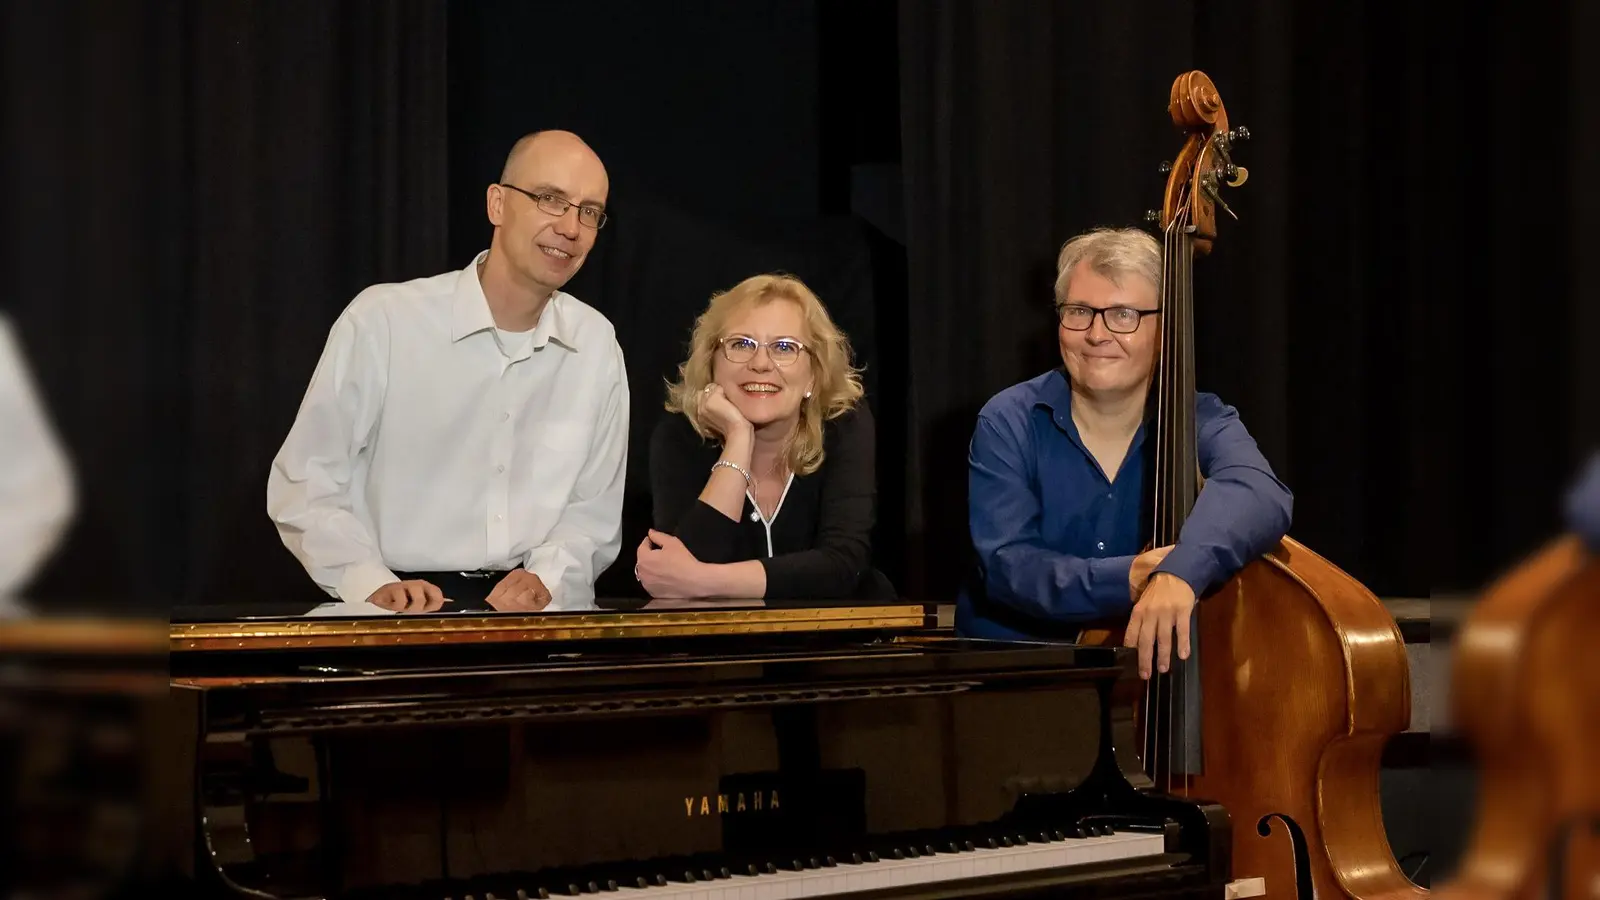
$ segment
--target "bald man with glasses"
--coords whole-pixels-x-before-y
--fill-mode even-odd
[[[526,135],[511,149],[499,180],[486,188],[486,212],[494,231],[489,247],[461,270],[361,291],[334,323],[294,424],[273,462],[268,481],[268,510],[285,545],[322,590],[355,609],[416,613],[479,607],[512,612],[594,608],[594,581],[619,555],[629,404],[624,358],[606,317],[562,289],[582,266],[607,220],[608,173],[583,140],[565,131]]]

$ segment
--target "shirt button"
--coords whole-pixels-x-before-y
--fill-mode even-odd
[[[1101,551],[1105,551],[1105,543],[1102,541],[1096,543],[1097,550]]]
[[[1107,499],[1114,499],[1114,494],[1112,493],[1107,493],[1106,496]]]
[[[496,466],[496,471],[499,473],[504,473],[506,466],[503,464]]]
[[[503,412],[501,419],[503,421],[507,421],[510,416],[510,412]]]
[[[497,521],[501,521],[503,520],[503,516],[499,514],[498,513],[495,517],[496,522]]]

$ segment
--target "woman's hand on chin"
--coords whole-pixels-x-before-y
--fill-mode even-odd
[[[725,443],[741,435],[746,436],[753,434],[753,427],[727,395],[721,385],[711,384],[706,387],[700,410],[703,423],[719,435]]]

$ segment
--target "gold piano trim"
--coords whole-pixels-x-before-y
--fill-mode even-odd
[[[158,620],[35,617],[0,620],[0,652],[88,654],[160,654],[166,651],[163,638],[167,622]]]
[[[915,605],[655,612],[574,613],[521,616],[499,615],[435,618],[392,617],[333,620],[187,623],[170,625],[171,652],[211,650],[296,649],[422,645],[717,635],[741,635],[886,629],[916,629],[934,624],[933,608]]]

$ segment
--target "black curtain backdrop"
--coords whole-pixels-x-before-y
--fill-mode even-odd
[[[320,0],[36,3],[15,0],[0,7],[4,70],[0,91],[5,223],[0,260],[13,279],[5,298],[80,478],[78,518],[66,544],[30,592],[37,597],[114,608],[159,608],[171,603],[268,597],[305,588],[304,574],[278,541],[265,513],[265,479],[335,315],[366,283],[425,275],[446,265],[445,9],[439,2],[325,3]]]
[[[900,48],[911,292],[923,313],[910,319],[909,522],[918,572],[936,595],[971,555],[963,529],[965,452],[975,411],[993,392],[1055,364],[1049,288],[1054,254],[1066,237],[1095,225],[1140,225],[1143,210],[1158,206],[1163,179],[1156,166],[1181,144],[1165,110],[1171,80],[1192,67],[1212,76],[1233,119],[1254,135],[1239,153],[1250,182],[1227,196],[1241,221],[1223,219],[1214,254],[1196,263],[1199,385],[1233,403],[1297,498],[1293,534],[1385,596],[1424,596],[1433,588],[1471,589],[1550,535],[1555,527],[1556,496],[1596,437],[1595,295],[1575,278],[1595,227],[1580,214],[1600,196],[1588,161],[1596,158],[1595,6],[1581,2],[1500,9],[1486,18],[1418,3],[1006,2],[926,4],[901,3]],[[1561,110],[1533,118],[1535,96]]]
[[[1600,10],[1583,0],[1495,7],[1480,17],[1415,3],[1021,2],[500,3],[183,0],[152,2],[0,0],[0,261],[13,276],[0,307],[14,319],[80,477],[78,521],[34,594],[120,606],[265,598],[308,587],[264,516],[264,478],[335,315],[362,286],[458,268],[486,241],[481,195],[515,136],[537,127],[570,127],[590,137],[613,169],[617,219],[572,289],[614,317],[629,353],[638,448],[694,316],[709,294],[759,270],[785,268],[813,281],[862,349],[881,434],[879,560],[911,598],[947,602],[967,562],[964,455],[976,408],[997,390],[1055,364],[1048,292],[1053,254],[1067,236],[1097,224],[1136,224],[1160,196],[1158,165],[1179,147],[1164,110],[1171,78],[1194,66],[1213,76],[1234,119],[1255,132],[1240,160],[1252,170],[1212,256],[1198,262],[1200,383],[1235,404],[1297,496],[1295,535],[1388,596],[1474,588],[1555,530],[1557,494],[1600,437],[1600,305],[1585,276],[1600,192]],[[639,537],[644,458],[635,452],[625,563]]]
[[[1437,131],[1430,131],[1431,206],[1414,231],[1429,249],[1431,350],[1439,361],[1430,385],[1430,467],[1436,476],[1431,507],[1437,516],[1436,587],[1449,592],[1467,591],[1526,556],[1560,527],[1558,496],[1570,485],[1583,458],[1600,447],[1600,288],[1593,276],[1600,229],[1594,214],[1600,195],[1600,3],[1566,1],[1494,5],[1492,15],[1457,14],[1434,21],[1444,48],[1432,55],[1436,106],[1426,112]]]

